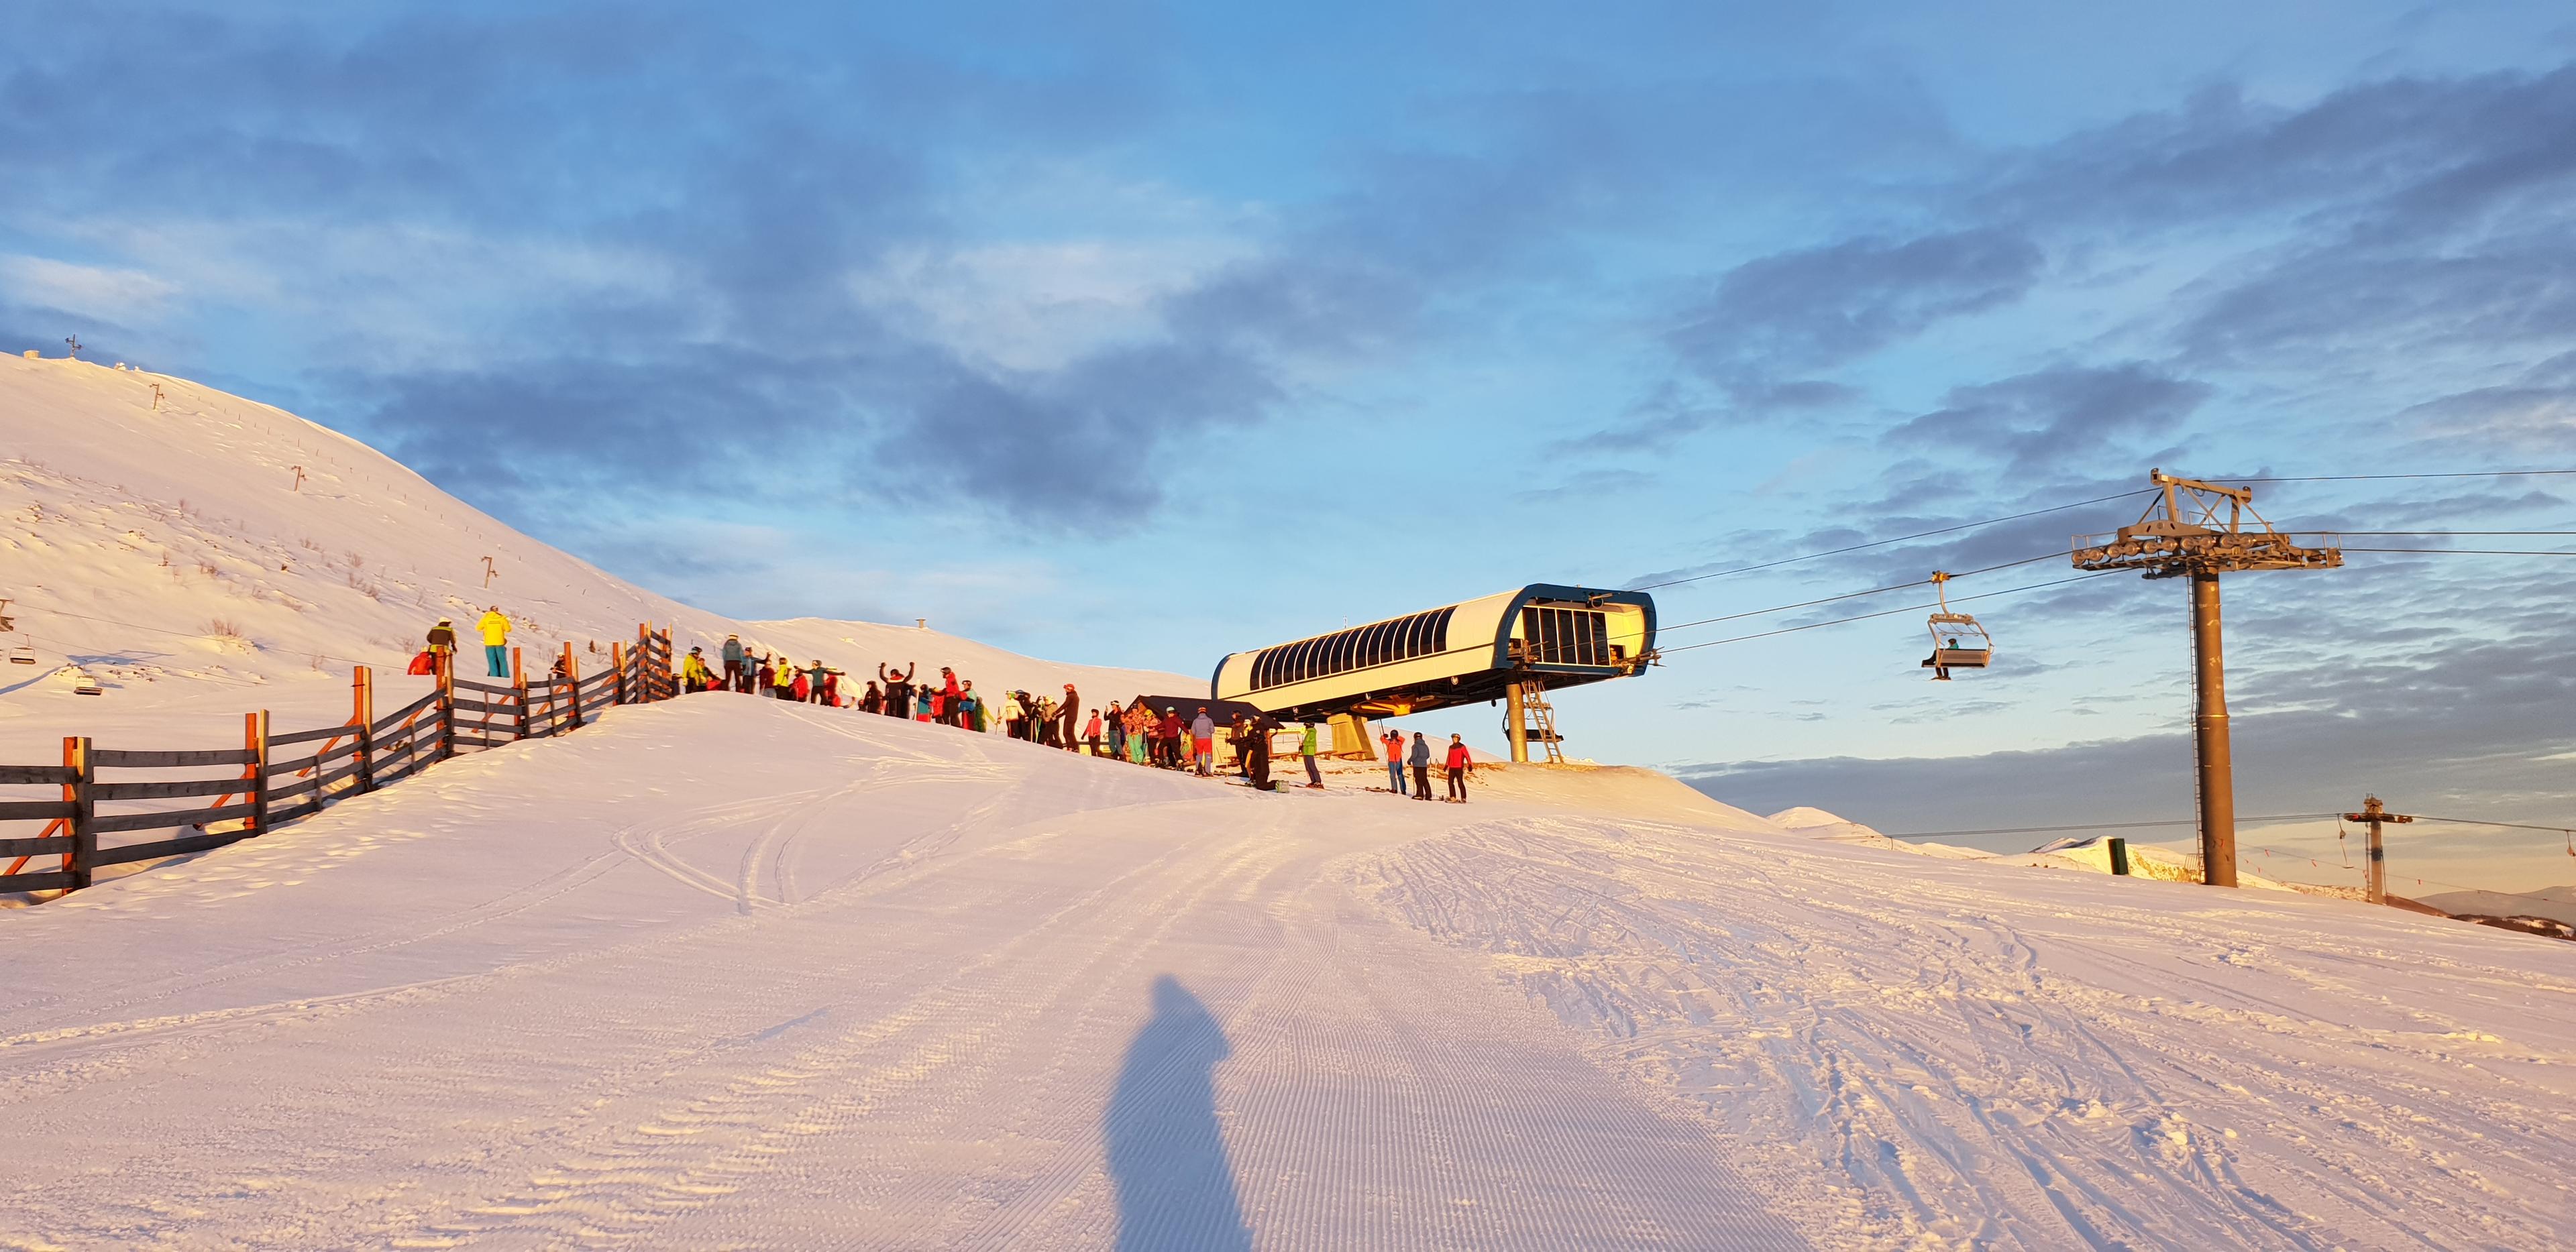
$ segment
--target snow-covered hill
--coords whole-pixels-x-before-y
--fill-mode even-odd
[[[2576,1222],[2563,1171],[2576,1143],[2576,946],[2338,901],[1950,860],[1785,833],[1643,770],[1480,771],[1465,806],[1396,800],[1356,762],[1316,791],[1269,794],[937,728],[737,697],[617,709],[578,736],[484,752],[255,840],[0,917],[1,1246],[1565,1248],[2555,1247]]]
[[[2484,916],[2499,917],[2528,916],[2541,917],[2576,925],[2576,884],[2521,893],[2469,890],[2448,892],[2420,897],[2419,902],[2455,916]]]
[[[987,691],[1006,686],[1051,692],[1071,680],[1089,697],[1203,689],[1204,679],[1040,661],[918,627],[835,621],[741,622],[699,609],[617,579],[467,506],[378,451],[290,413],[173,377],[68,360],[0,357],[0,590],[19,628],[0,647],[31,647],[38,665],[0,665],[0,761],[52,759],[57,736],[74,733],[153,748],[224,742],[238,733],[241,712],[267,707],[282,726],[324,723],[345,714],[350,666],[371,665],[387,698],[409,698],[401,669],[441,615],[465,625],[496,603],[518,623],[514,639],[532,657],[572,642],[592,664],[587,645],[632,638],[637,623],[674,624],[679,645],[714,644],[736,631],[755,647],[869,673],[879,661],[953,665]],[[97,698],[72,695],[74,672],[86,672],[105,688]]]

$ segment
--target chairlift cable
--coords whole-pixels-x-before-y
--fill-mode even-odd
[[[2416,815],[2419,822],[2434,822],[2475,825],[2565,834],[2576,838],[2576,827],[2539,825],[2423,815]]]
[[[1927,578],[1860,591],[1824,597],[1807,601],[1657,627],[1658,634],[1710,624],[1773,613],[1933,584],[1935,580]],[[2064,557],[2063,552],[2051,552],[2037,556],[1946,575],[1953,579]]]
[[[1909,606],[1752,634],[1690,644],[1668,649],[1659,648],[1658,653],[1664,655],[1722,644],[1738,642],[1905,613],[1936,607],[1927,603]],[[2095,579],[2128,571],[2099,571],[2051,581],[1962,597],[1961,602],[1994,597]]]
[[[2153,494],[2155,489],[2149,488],[2090,499],[1994,518],[1960,524],[1898,537],[1877,540],[1730,569],[1673,579],[1626,590],[1649,591],[1671,586],[1771,568],[1788,564],[1901,543],[2109,502]]]
[[[2208,476],[2209,481],[2232,483],[2265,483],[2468,478],[2519,476],[2555,476],[2576,475],[2576,469],[2531,469],[2527,470],[2495,470],[2491,471],[2340,475],[2253,477],[2223,475]]]
[[[2101,830],[2134,829],[2197,825],[2197,818],[2057,825],[2015,828],[1972,829],[1903,833],[1880,832],[1898,839],[1915,839]],[[2328,813],[2293,814],[2239,817],[2242,822],[2272,822],[2320,819],[2337,815]]]
[[[2518,550],[2397,548],[2347,547],[2339,549],[2344,552],[2461,555],[2569,556],[2576,556],[2576,550]]]

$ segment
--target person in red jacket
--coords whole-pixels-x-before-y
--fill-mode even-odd
[[[1453,733],[1451,744],[1447,748],[1445,762],[1448,793],[1447,799],[1452,802],[1465,803],[1466,799],[1465,777],[1470,761],[1470,754],[1460,735]]]
[[[961,686],[953,668],[943,666],[940,671],[943,682],[939,697],[937,721],[943,724],[954,724],[957,719],[957,713],[963,703]]]
[[[1157,726],[1156,738],[1159,762],[1164,768],[1181,769],[1181,741],[1184,731],[1183,723],[1177,712],[1176,706],[1167,706]]]

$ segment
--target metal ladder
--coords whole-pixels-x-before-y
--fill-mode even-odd
[[[1524,715],[1530,720],[1530,734],[1543,746],[1548,764],[1564,764],[1564,757],[1559,736],[1555,730],[1552,707],[1545,697],[1545,688],[1534,673],[1524,673],[1521,678]]]

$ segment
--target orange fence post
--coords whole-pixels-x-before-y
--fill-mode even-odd
[[[269,714],[264,710],[246,715],[246,747],[252,754],[247,776],[252,811],[246,825],[257,835],[264,835],[269,826],[268,815],[269,757]]]
[[[91,886],[93,865],[97,850],[97,835],[93,823],[95,800],[92,788],[95,778],[90,739],[86,737],[65,737],[65,764],[72,772],[65,789],[67,799],[75,806],[69,822],[71,850],[63,866],[72,875],[65,893]]]
[[[370,669],[365,666],[355,666],[353,670],[353,719],[357,728],[355,759],[354,790],[361,795],[374,789],[372,757],[374,748],[372,684]]]
[[[438,691],[440,712],[440,739],[435,756],[436,760],[452,759],[455,754],[456,714],[452,668],[442,668],[439,676]]]
[[[622,642],[611,641],[611,660],[615,694],[613,702],[622,705],[630,702],[627,689],[627,670]]]
[[[569,640],[563,643],[562,655],[564,674],[569,697],[566,721],[566,729],[578,728],[581,724],[581,699],[578,662]]]

